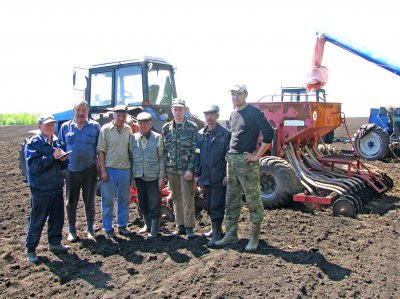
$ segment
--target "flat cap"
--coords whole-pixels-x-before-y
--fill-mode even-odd
[[[209,105],[205,110],[202,111],[205,113],[218,113],[220,109],[219,108],[217,105],[211,104],[213,105]]]
[[[38,120],[38,124],[45,124],[53,122],[57,122],[56,121],[53,115],[41,115]]]
[[[184,100],[180,98],[177,98],[173,99],[171,106],[172,107],[181,107],[185,108],[186,107],[185,100]]]
[[[148,121],[152,120],[152,115],[150,113],[146,112],[142,112],[138,114],[136,118],[139,121]]]
[[[125,114],[129,113],[128,112],[128,110],[127,106],[123,105],[118,105],[114,107],[112,111],[116,113]]]
[[[234,85],[230,90],[231,91],[235,91],[239,92],[248,91],[246,85],[242,84],[241,85],[237,84],[238,85]]]

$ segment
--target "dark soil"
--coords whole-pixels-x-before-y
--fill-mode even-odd
[[[163,236],[155,240],[147,241],[137,233],[130,237],[120,237],[113,241],[106,239],[101,229],[100,210],[100,198],[97,199],[96,229],[97,243],[85,239],[84,209],[81,203],[78,209],[78,233],[81,237],[80,242],[71,244],[69,254],[55,255],[47,250],[47,236],[44,230],[37,252],[41,261],[36,265],[27,262],[25,256],[24,241],[29,210],[30,192],[18,169],[18,149],[30,128],[22,126],[0,127],[0,164],[3,170],[0,176],[1,203],[0,222],[0,293],[2,298],[26,298],[30,297],[49,298],[210,298],[400,298],[400,259],[399,240],[400,192],[399,163],[372,162],[386,171],[395,183],[395,187],[384,196],[374,201],[365,208],[365,212],[356,218],[332,217],[330,208],[312,213],[300,205],[265,212],[259,249],[253,254],[243,252],[250,233],[248,210],[243,206],[239,232],[240,242],[222,249],[210,249],[206,247],[207,239],[200,234],[210,229],[210,222],[204,213],[196,222],[197,237],[192,240],[166,235],[173,230],[173,223],[168,223],[162,227]],[[131,208],[129,229],[137,232],[142,223],[133,204]],[[349,127],[353,134],[364,119],[355,119]],[[67,245],[65,224],[63,243]],[[336,143],[335,147],[345,147],[349,145]]]

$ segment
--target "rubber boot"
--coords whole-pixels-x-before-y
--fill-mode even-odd
[[[227,220],[226,225],[226,233],[224,237],[220,240],[215,242],[216,247],[217,246],[221,246],[231,244],[236,242],[239,240],[238,235],[238,223],[237,221]]]
[[[139,230],[139,234],[143,234],[147,232],[150,232],[151,230],[151,220],[149,215],[148,214],[144,214],[143,216],[144,222],[144,226]]]
[[[208,247],[216,247],[215,242],[221,240],[222,238],[222,220],[217,220],[219,221],[213,221],[212,224],[212,237],[210,240],[207,244]]]
[[[259,238],[260,232],[261,223],[257,223],[259,224],[253,224],[252,227],[251,236],[249,241],[246,247],[245,246],[245,251],[249,252],[253,252],[257,250],[259,242]]]
[[[151,220],[151,230],[147,237],[147,240],[153,239],[157,237],[159,233],[160,225],[160,218],[155,218]]]

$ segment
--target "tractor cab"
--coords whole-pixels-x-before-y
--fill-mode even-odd
[[[90,107],[90,117],[102,124],[108,122],[112,117],[111,111],[114,106],[119,105],[126,105],[134,118],[139,112],[148,111],[153,117],[153,124],[156,130],[159,131],[170,115],[170,108],[172,100],[176,95],[176,91],[173,66],[160,58],[145,57],[144,59],[138,59],[94,65],[87,70],[80,68],[76,68],[74,72],[74,89],[84,91],[86,99]]]
[[[314,92],[308,93],[305,87],[281,87],[281,101],[291,101],[289,102],[298,101],[296,102],[303,101],[309,101],[309,99],[313,99],[317,102],[321,101],[326,102],[326,97],[325,90],[323,89],[319,89]]]

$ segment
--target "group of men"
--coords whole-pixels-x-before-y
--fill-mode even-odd
[[[273,137],[273,130],[260,110],[246,103],[248,92],[245,85],[236,85],[230,90],[234,107],[230,120],[231,131],[218,124],[219,106],[212,105],[203,111],[207,125],[201,130],[185,116],[186,104],[184,100],[177,98],[173,100],[171,107],[173,120],[164,125],[160,134],[152,130],[152,115],[146,112],[136,115],[140,131],[133,134],[131,127],[127,124],[128,108],[124,106],[117,106],[113,109],[114,119],[101,127],[97,122],[89,119],[89,106],[84,100],[74,105],[74,118],[61,126],[58,136],[53,135],[56,121],[53,116],[40,116],[38,123],[40,132],[28,141],[25,152],[28,174],[28,181],[31,191],[31,209],[26,239],[27,259],[32,262],[38,261],[35,250],[38,245],[42,230],[47,218],[49,250],[65,252],[69,248],[61,244],[64,215],[63,173],[65,169],[66,208],[68,224],[68,241],[77,242],[76,217],[77,207],[81,191],[86,213],[87,239],[96,240],[94,228],[95,212],[96,181],[101,180],[101,202],[103,230],[107,238],[115,238],[115,231],[113,226],[114,202],[117,202],[116,221],[118,233],[124,236],[131,234],[127,227],[129,218],[130,186],[138,188],[139,208],[143,215],[145,225],[138,233],[147,233],[147,240],[159,236],[161,209],[161,192],[167,181],[172,194],[177,228],[171,235],[185,235],[189,239],[194,238],[195,213],[194,188],[201,187],[205,195],[207,212],[211,219],[212,230],[205,235],[211,237],[207,245],[211,247],[229,244],[238,241],[238,220],[240,213],[242,194],[244,190],[252,224],[252,233],[245,251],[255,251],[258,247],[260,228],[263,217],[263,205],[260,197],[258,161],[268,149]],[[264,137],[261,145],[257,150],[257,142],[260,131]],[[225,217],[226,234],[222,230],[222,223]]]

